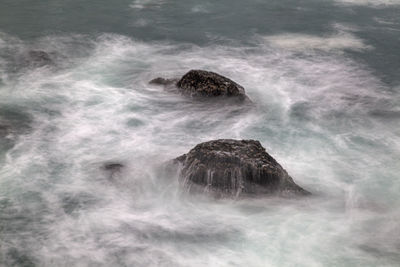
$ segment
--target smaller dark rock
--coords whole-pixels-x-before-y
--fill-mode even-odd
[[[230,79],[216,73],[202,70],[191,70],[183,76],[177,83],[177,87],[181,90],[182,93],[192,96],[217,97],[221,96],[228,97],[237,97],[245,99],[246,97],[244,88]]]
[[[175,85],[178,80],[176,79],[167,79],[159,77],[157,78],[156,78],[150,81],[149,84],[159,85],[166,86],[171,85]]]
[[[150,84],[163,86],[167,91],[175,91],[193,97],[202,97],[205,99],[213,98],[220,99],[221,97],[233,99],[236,103],[238,99],[242,104],[244,99],[247,102],[251,103],[250,99],[246,95],[243,87],[230,79],[213,72],[201,70],[191,70],[180,79],[168,79],[159,77],[152,80],[148,83]]]

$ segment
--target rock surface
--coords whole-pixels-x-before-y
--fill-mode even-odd
[[[310,193],[295,184],[293,180],[277,161],[269,155],[258,141],[250,140],[219,139],[199,144],[187,153],[175,159],[174,162],[179,162],[182,166],[180,177],[189,192],[208,192],[217,197],[237,196],[257,196],[267,194],[276,194],[282,196],[307,195]]]
[[[175,85],[178,80],[179,79],[168,79],[160,77],[154,79],[149,82],[151,84],[167,86],[168,85],[173,85],[171,84]]]
[[[183,93],[193,96],[199,96],[214,97],[219,96],[236,97],[240,97],[245,98],[245,91],[243,87],[231,80],[223,76],[216,73],[202,70],[191,70],[183,76],[177,83],[177,87],[180,88]]]
[[[156,78],[150,81],[149,84],[161,85],[170,90],[174,87],[180,92],[185,95],[188,95],[194,97],[226,97],[235,98],[240,100],[244,100],[249,98],[245,95],[245,91],[243,87],[228,78],[213,72],[201,70],[190,70],[180,79],[174,79]]]

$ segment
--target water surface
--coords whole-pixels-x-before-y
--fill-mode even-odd
[[[400,152],[400,16],[400,2],[394,0],[246,1],[121,1],[19,1],[3,0],[0,4],[0,264],[6,266],[380,266],[397,266],[400,261],[400,195],[399,168]],[[188,195],[180,189],[175,174],[167,174],[161,164],[186,152],[198,143],[217,138],[257,139],[284,167],[297,183],[313,193],[313,197],[299,200],[267,198],[243,200],[218,200]],[[230,105],[219,107],[195,101],[148,84],[154,77],[179,77],[192,68],[211,70],[227,76],[244,86],[255,107],[244,110]],[[43,50],[51,55],[55,65],[29,68],[22,62],[30,50]],[[108,162],[119,162],[127,166],[113,176],[101,167]]]

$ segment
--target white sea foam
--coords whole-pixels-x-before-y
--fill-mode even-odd
[[[366,44],[365,44],[363,40],[350,33],[345,32],[341,32],[326,36],[320,36],[304,34],[290,34],[290,33],[267,36],[263,38],[267,43],[273,46],[294,51],[295,50],[299,51],[310,50],[332,51],[349,50],[360,50],[369,49],[372,47]]]
[[[144,43],[120,35],[103,35],[95,39],[72,36],[43,38],[33,45],[65,55],[72,54],[71,59],[60,67],[25,70],[0,88],[0,107],[12,104],[33,116],[32,132],[21,135],[15,147],[8,152],[0,171],[1,218],[0,225],[2,229],[0,255],[10,266],[17,258],[43,266],[91,266],[216,266],[325,266],[332,265],[351,266],[355,262],[371,265],[396,264],[398,236],[379,229],[390,229],[397,233],[397,222],[387,218],[398,218],[398,183],[393,177],[397,176],[398,135],[390,129],[399,123],[391,117],[386,124],[379,114],[370,117],[371,111],[394,112],[399,97],[386,92],[384,85],[365,68],[339,53],[297,55],[298,51],[275,46],[237,47],[178,45],[171,43]],[[176,176],[167,174],[159,167],[163,162],[186,152],[196,144],[213,138],[257,138],[298,182],[313,193],[315,197],[303,200],[253,199],[239,201],[206,199],[186,196],[179,188]],[[243,109],[233,106],[207,105],[147,84],[154,77],[179,77],[191,68],[207,69],[226,75],[242,85],[255,104],[254,109]],[[113,177],[101,167],[105,162],[121,162],[126,166]],[[26,51],[32,44],[21,44]],[[384,205],[395,207],[385,212]]]

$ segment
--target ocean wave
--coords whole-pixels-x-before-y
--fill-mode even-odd
[[[328,265],[351,257],[371,265],[388,260],[376,259],[371,250],[396,256],[397,240],[393,239],[386,247],[379,246],[386,240],[387,232],[378,232],[378,241],[367,226],[385,226],[396,231],[395,222],[383,223],[380,219],[398,215],[398,210],[386,212],[381,206],[392,205],[398,194],[397,171],[398,137],[393,131],[396,127],[398,95],[387,92],[385,85],[364,66],[347,57],[344,53],[304,53],[260,42],[256,35],[253,46],[201,46],[170,42],[145,42],[117,34],[102,34],[96,37],[85,35],[48,36],[28,42],[17,39],[22,51],[34,48],[60,53],[53,67],[17,70],[5,68],[5,73],[17,72],[0,86],[0,106],[3,113],[11,104],[21,114],[30,128],[7,153],[0,169],[0,201],[2,240],[6,241],[0,252],[7,266],[19,261],[40,265],[153,266],[257,266],[290,264],[306,266],[323,264]],[[316,197],[305,201],[272,199],[245,200],[238,202],[227,200],[218,201],[188,196],[181,191],[175,176],[169,176],[159,168],[163,162],[186,152],[197,143],[216,138],[257,138],[298,182],[315,193]],[[154,77],[179,77],[192,68],[206,69],[220,73],[243,85],[255,105],[254,109],[244,110],[231,105],[209,105],[147,84]],[[100,167],[107,161],[124,163],[122,171],[113,179]],[[10,65],[10,56],[13,39],[3,38],[0,58]],[[8,120],[10,124],[19,122],[21,116],[14,116],[16,120]],[[281,247],[289,248],[290,252],[282,252]]]

